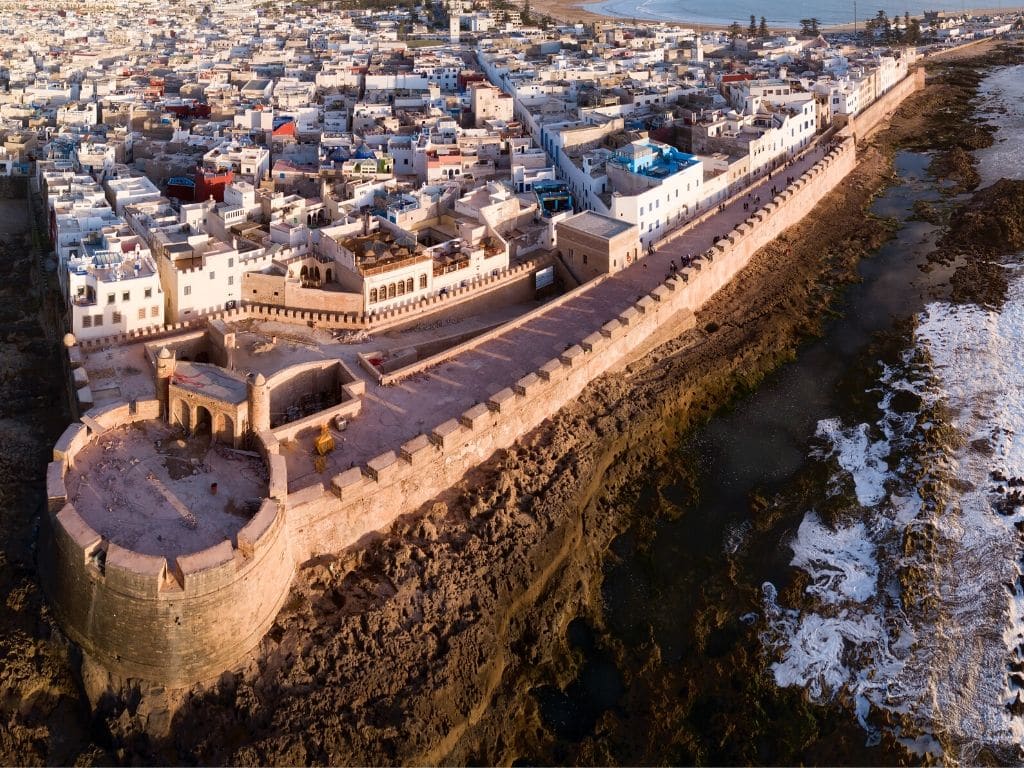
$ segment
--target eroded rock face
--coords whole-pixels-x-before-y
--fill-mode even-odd
[[[71,659],[74,653],[52,619],[35,575],[35,532],[45,501],[42,479],[52,446],[67,420],[59,354],[59,336],[45,325],[53,321],[46,287],[37,268],[39,256],[30,246],[30,216],[24,188],[17,188],[10,178],[0,188],[0,232],[7,233],[0,242],[0,444],[0,593],[0,690],[0,760],[7,764],[72,763],[77,759],[102,759],[105,753],[89,740],[89,714],[72,671]],[[50,272],[50,286],[57,281]]]

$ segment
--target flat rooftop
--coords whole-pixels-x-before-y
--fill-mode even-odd
[[[255,513],[268,490],[267,474],[261,458],[211,442],[209,435],[189,438],[158,421],[132,424],[105,432],[80,451],[66,478],[69,499],[86,522],[109,541],[138,553],[169,557],[193,553],[233,538]],[[216,495],[211,492],[211,483],[217,483]]]
[[[561,222],[560,226],[571,228],[592,235],[606,239],[610,239],[629,230],[633,225],[627,222],[618,220],[590,211],[585,211]]]
[[[243,379],[216,365],[186,361],[176,361],[172,381],[175,386],[233,404],[240,404],[247,399],[247,385]]]

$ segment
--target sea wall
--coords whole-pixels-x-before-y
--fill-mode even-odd
[[[283,506],[274,498],[265,498],[257,512],[234,538],[195,553],[169,559],[133,552],[103,538],[78,514],[65,489],[64,479],[78,452],[104,430],[159,417],[159,401],[149,400],[133,404],[119,403],[91,410],[81,422],[70,425],[55,446],[47,474],[48,514],[47,530],[51,545],[43,547],[41,577],[64,631],[93,658],[122,678],[140,678],[171,686],[182,686],[213,677],[237,663],[265,635],[288,593],[294,568]],[[273,476],[283,471],[283,461],[271,465],[271,488],[287,487],[287,479]]]
[[[895,111],[909,95],[919,89],[924,87],[926,73],[924,67],[918,67],[898,82],[884,94],[863,111],[847,121],[845,129],[857,141],[865,140],[876,130],[884,125]]]
[[[507,448],[577,397],[591,381],[642,351],[657,335],[692,328],[695,311],[746,267],[757,251],[804,218],[824,196],[844,181],[855,165],[856,139],[878,124],[912,91],[924,84],[922,75],[913,75],[837,135],[832,147],[812,168],[729,233],[697,261],[620,312],[596,319],[594,327],[580,339],[567,338],[565,351],[466,410],[372,460],[332,476],[325,488],[317,484],[289,494],[285,460],[279,454],[279,435],[266,429],[255,446],[269,468],[269,491],[258,513],[233,539],[199,552],[168,559],[130,552],[104,539],[82,519],[67,496],[64,479],[76,456],[99,432],[136,421],[160,417],[157,400],[93,408],[66,431],[55,446],[47,477],[51,546],[44,547],[42,577],[66,633],[115,674],[182,686],[214,676],[238,663],[259,641],[285,600],[295,566],[320,553],[341,551],[439,495],[498,450]],[[345,390],[341,405],[356,409],[363,392],[351,371],[333,372],[330,362],[316,361],[282,374],[271,383],[283,389],[325,386],[321,372]],[[222,314],[225,320],[247,316],[321,322],[321,313],[290,310],[247,308]],[[516,280],[531,279],[537,264],[517,268]],[[465,350],[494,336],[490,330],[458,347]],[[415,361],[413,373],[442,358]],[[285,425],[285,431],[307,428],[304,422]]]
[[[293,555],[300,561],[319,553],[339,551],[442,493],[497,450],[508,446],[577,397],[593,379],[614,367],[642,347],[653,334],[668,327],[681,332],[693,324],[693,313],[746,266],[754,253],[800,220],[818,201],[845,179],[855,165],[855,148],[853,140],[845,136],[821,161],[719,242],[698,264],[660,285],[616,317],[612,317],[543,366],[494,393],[486,402],[480,403],[389,452],[332,477],[328,494],[315,487],[291,494],[286,502]],[[486,335],[467,343],[486,341]],[[409,368],[420,371],[420,363]]]

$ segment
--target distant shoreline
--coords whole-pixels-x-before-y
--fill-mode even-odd
[[[667,24],[673,26],[691,27],[705,31],[727,29],[731,22],[723,23],[709,23],[708,21],[680,19],[665,20],[649,19],[605,12],[598,8],[603,0],[571,0],[567,2],[556,0],[531,0],[531,8],[536,12],[566,23],[581,23],[624,21],[634,21],[649,24]],[[965,8],[966,13],[973,15],[1002,15],[1023,13],[1024,9],[1008,7]],[[840,33],[852,30],[855,24],[850,21],[840,23],[820,25],[821,32]],[[773,32],[796,32],[799,28],[799,24],[779,24],[770,26]],[[867,16],[857,21],[860,26],[871,17]],[[735,19],[745,28],[746,19]],[[953,13],[956,11],[945,11],[945,13]]]

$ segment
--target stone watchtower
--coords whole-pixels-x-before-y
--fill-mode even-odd
[[[262,373],[249,376],[247,381],[249,408],[249,422],[250,430],[255,434],[268,430],[270,426],[270,401],[269,388],[266,380]]]
[[[174,372],[175,364],[175,358],[167,348],[163,347],[158,354],[155,369],[157,398],[160,404],[161,415],[165,418],[170,419],[169,406],[169,390],[170,382]]]

